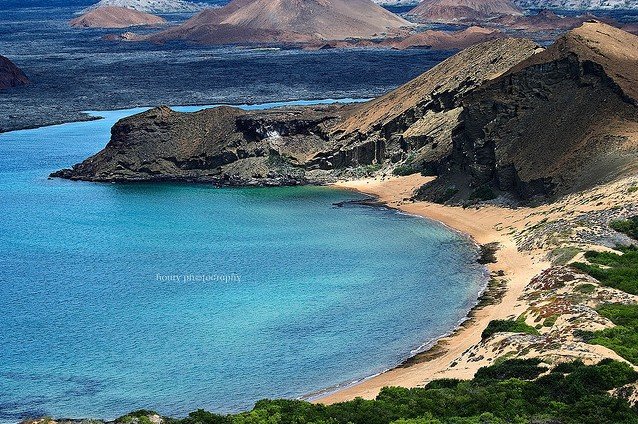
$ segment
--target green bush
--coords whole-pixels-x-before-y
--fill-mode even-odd
[[[579,334],[587,343],[601,345],[613,350],[621,356],[634,364],[638,365],[638,305],[610,304],[604,305],[597,309],[599,314],[611,320],[617,326],[615,327],[593,332],[587,332]]]
[[[495,199],[497,195],[489,185],[484,185],[479,187],[472,192],[469,197],[470,200],[479,200],[483,201]]]
[[[638,240],[638,216],[633,216],[626,220],[616,220],[611,222],[610,225],[611,228],[619,232],[623,233],[632,238]]]
[[[542,423],[587,424],[638,423],[638,414],[624,399],[610,397],[609,390],[637,381],[637,374],[628,364],[607,360],[587,367],[581,362],[562,364],[549,372],[538,360],[530,359],[525,360],[515,359],[502,361],[497,365],[481,368],[473,380],[436,380],[424,387],[411,389],[395,387],[383,388],[375,400],[358,399],[331,405],[313,404],[298,400],[264,400],[257,402],[252,411],[224,416],[200,410],[193,412],[183,419],[167,419],[167,424],[431,424],[438,423],[463,424]]]
[[[403,164],[405,165],[400,165],[393,169],[392,173],[396,176],[406,176],[410,175],[421,172],[412,165],[408,164]]]
[[[487,339],[496,333],[506,332],[521,333],[536,335],[540,334],[536,329],[528,325],[522,320],[518,319],[519,320],[492,320],[483,332],[481,336],[483,340]]]
[[[626,248],[620,247],[621,255],[611,252],[598,252],[590,251],[585,253],[585,258],[591,263],[574,263],[572,266],[590,275],[599,281],[603,285],[615,288],[633,294],[638,294],[638,250],[634,247],[630,247]]]

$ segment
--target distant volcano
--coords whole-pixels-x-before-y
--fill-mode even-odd
[[[121,7],[106,6],[93,9],[78,17],[70,21],[70,25],[74,27],[93,28],[125,28],[135,26],[148,26],[165,24],[166,22],[163,18],[148,13]]]
[[[205,10],[178,27],[167,30],[151,37],[151,41],[163,41],[179,39],[209,44],[222,44],[276,42],[306,42],[316,40],[341,40],[349,38],[371,38],[394,32],[402,27],[411,26],[409,22],[368,0],[234,0],[224,8]]]
[[[483,20],[505,15],[522,15],[523,11],[510,0],[423,0],[420,4],[409,12],[412,15],[418,17],[420,21],[427,22],[444,22],[469,21]]]

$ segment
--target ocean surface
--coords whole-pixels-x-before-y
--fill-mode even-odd
[[[400,363],[417,348],[452,329],[472,305],[486,279],[483,268],[476,263],[476,249],[465,237],[439,224],[386,209],[360,206],[334,206],[336,202],[360,198],[360,194],[323,187],[217,189],[206,185],[134,184],[124,185],[77,182],[46,178],[50,172],[73,164],[100,150],[108,140],[110,127],[118,119],[139,110],[100,112],[106,119],[0,134],[0,217],[0,423],[38,416],[113,418],[137,408],[151,408],[168,415],[183,415],[199,407],[223,413],[251,408],[255,401],[267,397],[297,397],[365,377]]]

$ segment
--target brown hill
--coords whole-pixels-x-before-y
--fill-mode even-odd
[[[143,12],[123,7],[106,6],[93,9],[70,21],[71,27],[94,28],[125,28],[135,26],[150,26],[166,24],[166,20],[158,16]]]
[[[210,44],[256,43],[271,42],[307,42],[313,40],[339,40],[349,38],[374,38],[412,24],[368,0],[234,0],[223,8],[205,10],[181,25],[150,37],[150,41],[164,41],[178,39]]]
[[[4,89],[19,86],[25,85],[29,83],[29,81],[25,74],[14,64],[7,58],[0,55],[0,89]]]
[[[435,22],[482,21],[505,15],[523,15],[522,10],[510,0],[424,0],[408,13],[422,22]]]

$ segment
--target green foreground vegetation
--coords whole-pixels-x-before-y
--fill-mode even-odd
[[[597,310],[599,314],[609,319],[617,326],[594,332],[589,332],[581,331],[578,335],[582,337],[588,343],[601,345],[611,349],[632,363],[638,366],[638,305],[608,304],[601,307]]]
[[[631,294],[638,294],[638,248],[633,246],[629,247],[620,247],[616,249],[623,254],[618,254],[611,252],[598,252],[590,251],[585,253],[585,257],[590,264],[580,263],[574,263],[573,266],[597,279],[601,284],[621,290]]]
[[[523,316],[515,320],[492,320],[483,332],[481,336],[483,340],[487,339],[496,333],[507,332],[537,335],[540,333],[535,328],[526,324]]]
[[[638,240],[638,216],[633,216],[628,219],[624,220],[616,220],[611,222],[610,225],[611,228],[619,232],[623,233],[632,238]]]
[[[264,400],[257,403],[252,411],[233,415],[219,415],[199,410],[182,419],[167,419],[167,424],[396,424],[424,424],[447,423],[464,424],[493,423],[580,423],[638,423],[638,412],[623,399],[611,396],[608,391],[638,381],[638,374],[627,364],[605,359],[596,365],[586,366],[580,361],[561,364],[550,370],[536,359],[514,359],[480,369],[473,380],[467,381],[447,379],[433,381],[423,388],[408,389],[395,387],[384,388],[375,400],[357,400],[326,406],[295,400]],[[140,411],[118,419],[120,423],[138,422],[146,424],[143,419],[135,420],[131,418],[145,416],[150,411]]]

